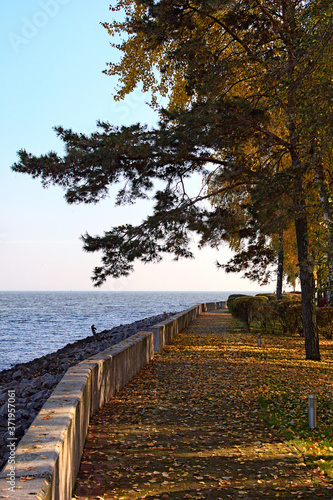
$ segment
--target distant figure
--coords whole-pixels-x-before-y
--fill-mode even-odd
[[[92,325],[91,328],[93,335],[96,336],[97,332],[95,325]]]

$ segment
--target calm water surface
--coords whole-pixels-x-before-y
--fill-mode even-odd
[[[220,301],[226,300],[232,292],[161,292],[91,291],[87,292],[0,292],[0,370],[6,369],[19,362],[26,362],[62,348],[67,344],[91,335],[91,325],[95,324],[97,331],[112,328],[121,324],[126,324],[165,312],[180,311],[198,303]]]

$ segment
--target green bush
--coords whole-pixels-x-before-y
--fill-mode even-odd
[[[301,302],[301,294],[299,293],[293,292],[289,292],[287,293],[283,293],[282,296],[282,300],[287,300],[299,303]]]
[[[276,300],[276,294],[274,293],[260,293],[255,295],[257,296],[255,297],[267,297],[269,301],[273,301]]]
[[[277,312],[277,316],[279,320],[282,327],[284,333],[288,333],[292,334],[297,333],[303,337],[303,331],[302,312],[301,305],[299,300],[292,297],[289,297],[276,301],[275,306]]]
[[[260,309],[264,303],[269,300],[265,297],[256,297],[243,295],[243,296],[236,297],[230,301],[228,299],[228,306],[230,311],[234,317],[242,322],[246,327],[249,333],[251,330],[251,325],[255,319],[260,320]]]
[[[333,339],[333,308],[327,306],[325,307],[320,307],[316,308],[316,317],[318,332],[320,334],[324,337],[328,339]]]
[[[227,302],[227,307],[230,308],[230,304],[236,299],[240,297],[247,297],[247,295],[243,294],[232,294],[228,297]]]
[[[245,296],[232,297],[228,299],[228,307],[231,313],[234,317],[242,322],[246,327],[248,331],[250,331],[249,316],[249,304],[250,296]]]
[[[278,318],[278,316],[274,304],[270,298],[267,298],[267,301],[262,302],[259,307],[257,313],[257,319],[260,323],[260,327],[266,332],[274,332]]]
[[[267,294],[261,293],[254,296],[235,294],[230,296],[227,303],[230,311],[234,317],[241,321],[246,327],[249,332],[254,321],[258,322],[262,330],[268,332],[272,332],[276,331],[277,324],[280,324],[284,334],[295,334],[304,335],[302,318],[301,299],[301,294],[290,292],[292,293],[284,293],[282,299],[276,300],[275,294]],[[321,327],[322,335],[328,336],[333,334],[333,319],[331,332],[328,321],[323,319],[325,325]],[[322,313],[324,319],[324,314],[328,315],[331,313]],[[333,307],[328,309],[333,311]]]

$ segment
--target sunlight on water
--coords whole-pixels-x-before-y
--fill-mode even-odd
[[[226,300],[230,293],[237,292],[146,292],[93,291],[89,292],[0,292],[0,305],[1,309],[0,330],[1,339],[0,348],[0,371],[20,362],[26,362],[54,351],[63,347],[67,344],[91,335],[91,325],[95,324],[97,331],[112,328],[121,324],[126,324],[165,312],[180,311],[198,303]]]

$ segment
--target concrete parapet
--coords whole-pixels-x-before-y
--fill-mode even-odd
[[[160,350],[185,328],[202,312],[221,308],[223,303],[209,303],[194,306],[154,326],[150,332],[140,332],[118,344],[76,365],[68,370],[47,401],[20,442],[15,453],[15,467],[8,462],[0,474],[0,499],[25,500],[70,500],[80,464],[81,457],[91,416],[107,402],[153,358],[154,352]],[[8,479],[15,470],[15,486],[11,491]]]
[[[7,480],[11,470],[11,465],[7,463],[0,475],[0,498],[51,500],[69,500],[75,483],[91,415],[105,403],[153,358],[153,332],[139,332],[128,339],[77,365],[68,370],[39,413],[16,449],[15,458],[15,478],[16,486],[14,491],[8,490],[9,484]]]
[[[202,305],[200,304],[183,311],[180,313],[171,317],[167,320],[158,324],[154,325],[151,329],[154,334],[154,350],[157,351],[161,350],[167,344],[181,331],[202,312]]]
[[[221,301],[221,302],[203,303],[202,306],[202,312],[207,312],[215,310],[222,309],[226,307],[226,302]]]

